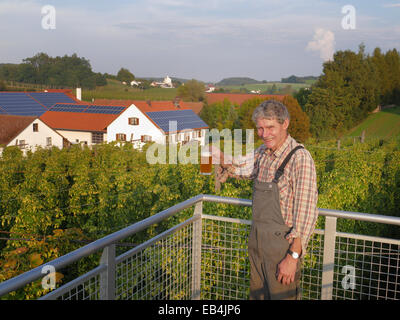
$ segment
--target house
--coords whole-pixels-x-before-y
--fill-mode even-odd
[[[152,141],[162,144],[168,143],[173,144],[184,144],[190,141],[198,141],[201,146],[205,144],[206,131],[209,127],[191,108],[182,108],[175,105],[171,102],[155,101],[134,101],[124,113],[124,117],[120,117],[113,122],[108,128],[108,139],[110,139],[120,131],[128,131],[132,139],[140,137],[142,143]],[[130,120],[130,122],[125,121],[127,116]]]
[[[213,92],[214,90],[215,92],[216,87],[214,85],[210,84],[208,84],[206,88],[206,92],[209,93]]]
[[[47,148],[55,146],[55,147],[62,148],[68,145],[69,143],[63,136],[54,130],[42,120],[35,116],[0,115],[0,153],[2,152],[2,148],[10,146],[18,146],[26,154],[27,151],[35,152],[38,147]]]
[[[136,101],[128,106],[120,105],[94,105],[56,104],[40,118],[73,143],[81,143],[89,146],[100,143],[117,141],[124,142],[132,142],[136,148],[142,147],[146,142],[169,143],[184,143],[195,140],[203,144],[205,140],[205,130],[209,127],[190,109],[179,109],[171,102],[167,104],[156,101]]]
[[[24,92],[0,92],[0,114],[30,116],[39,117],[39,119],[57,132],[71,143],[76,144],[92,145],[104,142],[121,141],[132,141],[135,147],[141,147],[145,142],[155,141],[159,143],[185,143],[192,140],[196,140],[204,144],[205,131],[208,127],[192,109],[183,107],[179,101],[129,101],[123,104],[97,104],[91,104],[83,102],[72,96],[72,92],[53,91],[32,93]]]

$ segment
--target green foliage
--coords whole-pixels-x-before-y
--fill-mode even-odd
[[[45,53],[39,53],[34,56],[24,59],[23,63],[15,65],[9,64],[0,66],[0,78],[11,81],[34,84],[40,84],[63,87],[80,87],[88,89],[92,89],[98,86],[102,86],[106,84],[106,79],[102,74],[93,72],[90,65],[89,61],[84,58],[80,58],[75,54],[69,56],[65,55],[62,57],[58,56],[54,58],[49,56]]]
[[[194,79],[188,81],[179,87],[178,87],[177,91],[177,95],[185,101],[204,101],[205,97],[205,87],[204,83],[201,82]]]
[[[333,61],[325,62],[323,68],[323,73],[311,89],[311,93],[307,97],[306,101],[302,102],[311,122],[311,132],[314,137],[323,138],[339,136],[362,121],[380,104],[398,103],[400,98],[400,55],[394,48],[383,55],[378,47],[374,51],[373,56],[365,55],[365,47],[361,43],[358,54],[349,50],[336,52]]]
[[[116,79],[122,82],[124,82],[129,83],[135,79],[135,77],[128,69],[122,68],[118,71]]]
[[[69,149],[39,150],[24,157],[17,147],[6,147],[0,160],[0,220],[4,234],[9,234],[9,241],[1,241],[0,270],[0,281],[8,279],[41,264],[63,255],[83,245],[84,241],[92,241],[146,218],[201,193],[214,194],[214,176],[199,176],[199,166],[194,164],[180,164],[172,165],[158,164],[150,165],[146,160],[146,148],[141,152],[134,150],[128,142],[126,145],[106,144],[97,146],[92,149],[74,146]],[[373,140],[363,144],[343,143],[341,150],[337,150],[335,141],[316,144],[306,144],[316,162],[319,194],[319,207],[342,210],[399,216],[400,198],[400,141],[394,139],[386,141]],[[344,232],[368,234],[378,236],[399,238],[398,229],[381,224],[376,224],[340,219],[337,228]],[[185,220],[193,214],[193,208],[187,210],[143,231],[123,242],[140,243]],[[237,180],[229,178],[216,193],[221,196],[252,199],[252,182],[247,180]],[[242,219],[251,219],[251,208],[214,203],[204,203],[204,213]],[[98,263],[99,255],[94,255],[59,273],[60,284],[78,276]],[[3,298],[16,299],[27,299],[36,298],[46,293],[38,281]],[[171,273],[168,261],[163,261],[160,267]],[[320,217],[317,227],[323,227],[323,221]],[[215,282],[210,278],[210,287]],[[171,259],[171,255],[166,255],[166,259]]]
[[[215,128],[221,130],[225,128],[231,129],[239,128],[238,123],[238,113],[237,115],[238,106],[234,105],[227,99],[222,102],[217,102],[210,105],[206,104],[203,107],[199,115],[208,125],[211,128]]]

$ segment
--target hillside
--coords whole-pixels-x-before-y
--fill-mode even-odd
[[[220,86],[240,86],[248,84],[254,84],[263,83],[259,81],[251,78],[245,77],[232,77],[230,78],[226,78],[222,80],[215,85]]]
[[[381,138],[385,139],[397,136],[400,136],[400,106],[397,107],[385,109],[379,112],[371,114],[361,123],[350,131],[346,136],[351,137],[360,136],[364,129],[366,138]]]
[[[90,102],[94,99],[120,99],[143,100],[172,100],[176,97],[177,93],[177,88],[170,88],[166,89],[162,88],[151,88],[144,90],[122,84],[120,81],[115,80],[107,79],[107,85],[99,87],[93,90],[82,90],[82,99]]]

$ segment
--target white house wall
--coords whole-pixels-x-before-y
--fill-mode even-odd
[[[158,143],[165,143],[165,138],[161,130],[152,123],[135,105],[131,105],[116,119],[108,126],[107,131],[107,142],[116,141],[116,135],[121,133],[126,135],[126,141],[136,140],[140,140],[143,135],[151,136],[152,140]],[[134,117],[139,119],[139,125],[130,125],[128,119]],[[133,140],[131,138],[133,133]]]
[[[81,143],[85,143],[85,141],[87,145],[92,145],[92,134],[91,132],[79,131],[59,130],[55,130],[59,133],[64,137],[70,142],[73,144]]]
[[[59,148],[63,148],[63,137],[39,119],[36,119],[6,146],[12,146],[20,144],[21,140],[25,141],[26,146],[23,151],[31,150],[33,153],[39,146],[44,148],[49,147],[47,144],[47,138],[50,137],[51,139],[51,146],[55,146]],[[36,132],[33,131],[33,124],[38,124],[38,131]]]

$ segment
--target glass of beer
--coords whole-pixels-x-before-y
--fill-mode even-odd
[[[212,155],[211,151],[207,150],[203,150],[201,153],[200,162],[200,174],[205,175],[211,175],[212,171]]]

